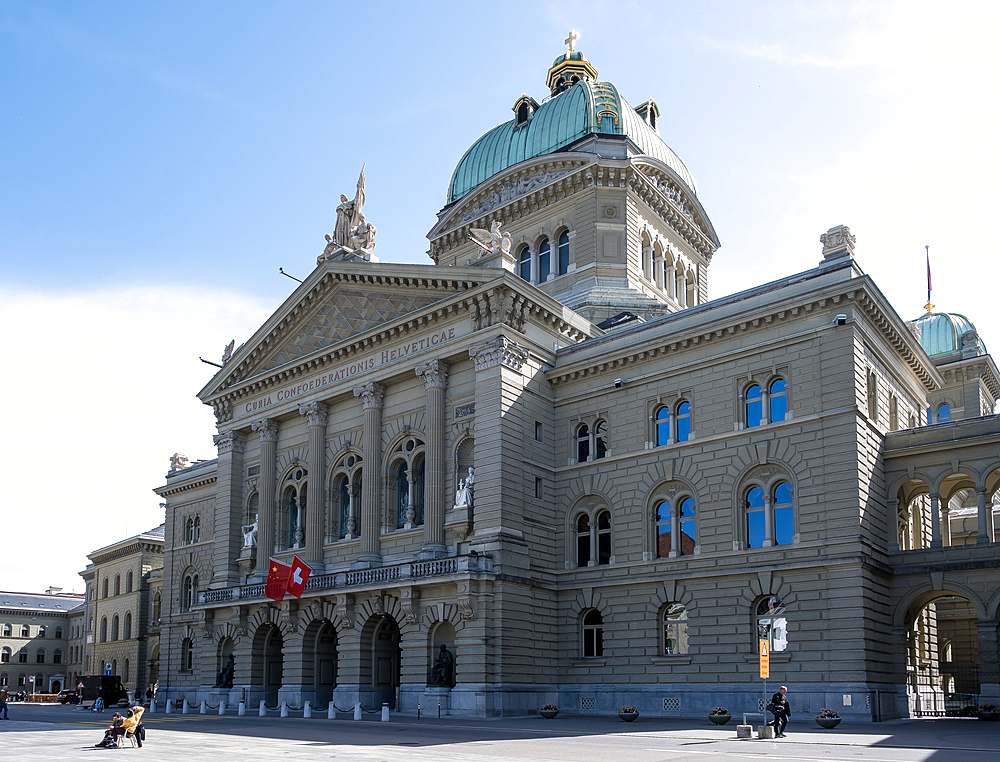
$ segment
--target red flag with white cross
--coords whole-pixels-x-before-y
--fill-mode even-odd
[[[311,568],[295,555],[291,566],[287,586],[287,593],[299,599],[305,590],[306,584],[311,573]]]
[[[282,601],[287,588],[290,577],[291,567],[279,561],[270,558],[269,562],[268,573],[265,588],[265,594],[268,598],[278,602]]]

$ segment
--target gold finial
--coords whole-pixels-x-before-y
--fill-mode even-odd
[[[570,53],[574,52],[574,44],[579,38],[579,34],[575,30],[571,30],[568,37],[564,42],[568,47]]]
[[[929,260],[929,245],[925,246],[927,270],[927,303],[924,307],[928,315],[932,313],[934,306],[931,302],[932,283],[931,276],[931,272]]]

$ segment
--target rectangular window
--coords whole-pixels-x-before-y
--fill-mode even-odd
[[[543,426],[541,422],[535,421],[534,432],[535,440],[541,442],[543,438]]]
[[[536,499],[542,499],[543,485],[541,478],[535,478],[535,482],[534,489]]]

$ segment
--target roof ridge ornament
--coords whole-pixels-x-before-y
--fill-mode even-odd
[[[571,30],[567,38],[564,42],[568,47],[570,53],[575,52],[574,47],[575,42],[579,39],[579,34],[575,30]]]

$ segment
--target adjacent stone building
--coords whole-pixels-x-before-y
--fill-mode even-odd
[[[244,345],[226,350],[223,367],[199,394],[216,411],[218,459],[190,464],[178,456],[158,493],[166,502],[158,685],[172,698],[342,706],[389,704],[404,713],[439,703],[449,713],[483,716],[533,711],[546,702],[569,712],[609,712],[626,703],[660,716],[698,716],[723,703],[735,713],[759,708],[758,646],[769,641],[772,681],[794,684],[797,713],[832,706],[850,719],[943,711],[961,670],[969,693],[999,697],[997,631],[1000,579],[993,506],[1000,476],[997,368],[970,323],[956,335],[957,317],[933,313],[907,324],[854,261],[855,239],[843,225],[822,235],[822,254],[798,274],[709,302],[708,271],[719,242],[690,171],[662,139],[655,101],[632,107],[572,45],[549,69],[545,101],[523,95],[513,104],[514,118],[485,134],[460,159],[430,238],[433,266],[381,263],[372,255],[374,230],[359,216],[366,189],[340,206],[336,231],[311,274]],[[274,603],[263,596],[269,558],[289,561],[296,554],[314,569],[303,597]]]
[[[44,693],[57,693],[66,687],[67,680],[73,676],[75,644],[71,639],[70,617],[83,606],[83,595],[61,593],[61,588],[51,587],[44,593],[0,592],[0,684],[11,692]]]

